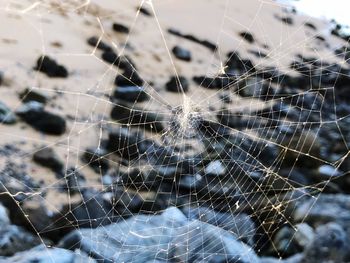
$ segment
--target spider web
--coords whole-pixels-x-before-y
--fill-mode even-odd
[[[226,262],[256,262],[253,253],[284,258],[287,252],[277,246],[274,238],[283,225],[298,231],[292,215],[298,203],[306,198],[317,200],[320,193],[346,192],[338,183],[348,175],[344,162],[348,156],[346,125],[349,113],[345,97],[341,90],[348,75],[346,42],[334,36],[325,39],[311,26],[326,27],[328,23],[294,13],[290,6],[271,1],[248,1],[245,14],[235,1],[196,1],[192,3],[169,1],[36,1],[1,1],[0,11],[10,22],[2,34],[4,48],[1,66],[5,74],[5,86],[1,94],[14,111],[20,109],[29,93],[35,91],[45,92],[51,98],[45,108],[65,116],[68,130],[61,136],[43,135],[19,120],[14,126],[1,126],[5,144],[13,144],[12,148],[0,156],[5,165],[1,175],[23,190],[14,190],[2,180],[3,196],[10,200],[10,214],[21,214],[26,218],[15,221],[34,232],[49,251],[52,245],[83,251],[100,261],[98,250],[112,262],[152,262],[156,260],[209,262],[213,255],[225,256]],[[68,69],[69,78],[50,78],[38,70],[33,69],[36,59],[41,56],[53,58]],[[225,252],[217,244],[205,242],[212,235],[225,243],[227,232],[197,224],[201,221],[228,230],[244,248],[237,258],[232,258],[231,251]],[[34,154],[48,148],[54,149],[63,164],[62,173],[55,173],[31,160]],[[83,242],[68,245],[63,242],[72,232],[95,241],[92,248],[86,248]],[[191,52],[190,63],[174,56],[173,46],[179,46]],[[191,223],[187,226],[171,207],[177,207]],[[191,251],[191,246],[198,243],[200,248],[207,247],[209,252]],[[19,101],[17,95],[25,86],[29,88]],[[119,246],[110,246],[107,238],[118,240]],[[96,227],[107,233],[95,236]],[[156,218],[164,221],[159,225],[150,223]],[[137,95],[129,95],[128,91],[137,89]],[[329,141],[337,136],[336,146]],[[344,47],[335,53],[333,47]],[[51,215],[42,215],[42,209]],[[16,27],[24,31],[15,32]],[[274,25],[273,32],[268,25]]]

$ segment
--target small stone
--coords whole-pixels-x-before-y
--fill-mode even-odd
[[[47,56],[42,56],[37,60],[37,64],[36,65],[35,70],[40,71],[44,73],[49,77],[67,78],[68,77],[68,73],[67,69],[63,66],[58,64],[55,60],[52,59]]]
[[[174,76],[166,83],[166,87],[168,91],[173,92],[187,92],[189,89],[189,85],[188,81],[185,77],[181,76],[176,77]]]
[[[47,167],[54,171],[55,172],[61,172],[64,166],[63,163],[57,155],[52,148],[44,147],[46,148],[41,149],[33,154],[33,159],[34,161],[42,166]]]
[[[88,150],[87,148],[82,156],[82,160],[88,164],[95,172],[99,174],[102,173],[102,174],[106,173],[109,167],[109,162],[106,155],[106,151],[100,148],[96,149],[88,148]]]
[[[64,133],[66,129],[66,122],[64,118],[60,116],[50,112],[44,110],[44,105],[35,101],[31,101],[23,105],[16,113],[21,119],[30,125],[35,129],[44,133],[55,135],[60,135]]]
[[[172,50],[172,51],[175,56],[176,57],[181,60],[189,62],[190,60],[191,62],[191,53],[190,51],[179,46],[175,46]]]
[[[114,93],[114,97],[121,100],[129,102],[143,102],[148,100],[149,98],[148,94],[145,91],[143,87],[133,86],[129,86],[131,87],[125,87],[117,88]]]
[[[128,34],[129,32],[129,28],[119,23],[114,23],[113,26],[113,30],[120,33]]]
[[[0,101],[0,123],[3,124],[14,124],[16,121],[16,117],[15,115],[5,104]]]
[[[140,86],[142,86],[144,82],[143,80],[136,71],[132,70],[127,72],[122,75],[118,75],[115,80],[115,84],[120,87]]]
[[[226,174],[226,169],[224,165],[223,165],[221,161],[217,160],[209,163],[209,164],[205,169],[205,173],[211,175],[222,176]]]
[[[27,88],[19,95],[20,99],[24,102],[35,101],[44,104],[46,104],[48,97],[45,93],[37,89],[33,89]]]
[[[87,43],[91,46],[96,47],[98,49],[105,51],[112,51],[112,48],[97,37],[93,36],[94,37],[90,37],[87,41]]]
[[[245,40],[250,43],[254,43],[255,41],[255,40],[252,34],[248,32],[241,32],[239,35]]]

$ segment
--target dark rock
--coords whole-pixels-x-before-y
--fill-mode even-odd
[[[14,124],[16,121],[16,117],[15,115],[5,104],[0,101],[0,123],[3,124]]]
[[[64,118],[60,116],[45,110],[43,104],[38,103],[33,101],[23,105],[16,113],[20,118],[31,126],[35,129],[44,133],[55,135],[59,135],[63,134],[66,130],[66,122]]]
[[[144,82],[143,80],[135,70],[131,70],[133,71],[128,71],[126,72],[122,75],[118,75],[115,80],[115,84],[118,86],[122,87],[137,86],[142,86]]]
[[[129,105],[123,104],[118,104],[113,107],[111,114],[111,117],[118,122],[132,126],[144,127],[145,129],[156,132],[160,132],[164,129],[162,116],[157,113],[153,112],[146,111]]]
[[[212,89],[227,89],[231,86],[229,85],[235,81],[235,78],[227,76],[220,76],[212,78],[213,77],[201,76],[194,76],[193,79],[194,82],[198,85],[205,88]]]
[[[97,37],[93,36],[94,37],[90,37],[87,41],[87,43],[91,46],[96,47],[96,48],[101,50],[104,51],[108,51],[108,52],[112,51],[112,48]]]
[[[83,174],[82,174],[74,168],[69,168],[66,172],[65,177],[65,181],[62,185],[62,189],[67,191],[71,194],[81,193],[85,183],[85,178]]]
[[[275,17],[278,19],[282,22],[288,25],[292,25],[293,23],[293,21],[292,17],[281,17],[276,15]]]
[[[141,7],[140,6],[138,10],[141,11],[139,12],[146,16],[151,17],[152,17],[152,13],[148,10],[142,6]]]
[[[0,258],[0,262],[13,263],[47,263],[51,262],[70,263],[86,262],[87,263],[96,263],[96,261],[78,250],[74,252],[72,251],[55,247],[48,247],[44,245],[40,245],[30,250],[17,253],[13,256],[8,258]]]
[[[254,73],[255,71],[255,67],[252,61],[248,59],[245,59],[241,58],[237,51],[232,51],[234,52],[229,52],[227,55],[227,60],[225,64],[228,68],[230,70],[237,71],[237,70],[243,73],[250,72],[250,73]]]
[[[102,59],[106,62],[112,64],[117,64],[118,60],[118,56],[119,57],[113,50],[105,50],[102,54]]]
[[[10,224],[10,218],[9,220],[6,209],[0,203],[0,262],[1,260],[1,256],[11,256],[16,253],[22,251],[29,249],[37,245],[41,244],[41,240],[37,237],[18,226]]]
[[[87,149],[86,149],[82,156],[82,160],[88,164],[95,172],[102,175],[106,173],[109,168],[109,162],[107,158],[107,153],[104,149],[100,148],[95,149],[89,148]]]
[[[254,44],[255,40],[253,36],[250,32],[240,32],[239,34],[243,39],[252,44],[253,42]]]
[[[240,96],[254,98],[258,98],[262,100],[266,100],[267,99],[267,95],[273,95],[273,88],[267,84],[263,82],[265,81],[259,78],[254,78],[249,77],[240,81],[238,84],[238,88],[237,92]]]
[[[209,41],[207,40],[203,40],[199,39],[196,37],[192,35],[188,34],[184,34],[178,31],[179,30],[172,29],[168,29],[168,33],[169,33],[176,36],[192,41],[198,44],[202,45],[207,48],[211,50],[211,51],[215,51],[217,48],[217,46]]]
[[[136,158],[141,154],[142,154],[141,150],[139,149],[140,145],[143,140],[143,136],[138,133],[134,133],[129,130],[131,129],[125,128],[117,128],[119,129],[114,129],[109,132],[108,149],[114,153],[122,157],[127,160],[131,160]]]
[[[144,262],[157,260],[164,261],[174,260],[181,262],[211,262],[219,255],[224,255],[220,262],[237,262],[238,258],[242,262],[249,262],[254,263],[259,262],[258,258],[252,250],[247,246],[237,241],[233,235],[226,231],[211,225],[196,220],[190,221],[176,208],[172,207],[167,209],[160,215],[137,215],[119,223],[98,228],[94,230],[88,229],[83,229],[77,230],[67,235],[61,242],[62,247],[71,249],[80,248],[85,252],[104,262]]]
[[[190,51],[179,46],[175,46],[172,50],[172,51],[176,58],[181,59],[179,60],[187,61],[187,62],[191,61],[191,53]]]
[[[117,23],[113,23],[113,30],[117,32],[125,34],[129,34],[129,28],[123,25],[124,24]]]
[[[317,30],[316,26],[310,22],[306,22],[304,25],[309,28],[313,30]]]
[[[44,93],[39,90],[35,90],[28,88],[27,88],[19,96],[21,100],[25,103],[32,101],[35,101],[44,104],[48,101],[48,96]]]
[[[64,66],[60,65],[54,60],[46,56],[41,56],[37,61],[37,63],[35,69],[35,70],[40,71],[44,73],[49,77],[57,77],[64,78],[68,77],[68,72],[66,68]]]
[[[94,190],[89,188],[85,188],[81,193],[82,200],[68,204],[63,207],[60,212],[53,216],[54,222],[55,227],[61,229],[62,232],[67,232],[77,227],[94,228],[110,224],[118,219],[118,216],[115,215],[112,203],[110,198],[109,193],[102,192]]]
[[[168,91],[173,92],[177,92],[181,93],[184,92],[184,93],[188,91],[189,87],[189,85],[188,81],[185,77],[181,76],[176,77],[174,76],[166,83],[166,87]]]
[[[64,167],[64,165],[62,161],[57,155],[52,148],[45,147],[37,151],[33,154],[33,159],[34,161],[42,166],[49,168],[53,171],[59,173],[61,173]]]
[[[134,86],[131,86],[127,87],[121,87],[116,89],[114,93],[114,97],[117,99],[119,99],[128,102],[135,102],[133,103],[139,102],[143,102],[148,100],[149,98],[148,94],[145,91],[143,87]]]

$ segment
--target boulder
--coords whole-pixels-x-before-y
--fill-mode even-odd
[[[112,27],[115,32],[126,34],[129,34],[129,28],[122,24],[118,23],[113,23],[113,26]]]
[[[0,262],[13,263],[59,263],[96,263],[98,262],[89,257],[84,253],[79,250],[73,251],[55,247],[47,247],[44,245],[39,245],[30,250],[17,253],[14,256],[5,258],[0,258]]]
[[[174,207],[166,209],[161,215],[138,215],[130,218],[124,221],[95,229],[83,229],[77,230],[67,235],[60,243],[61,247],[69,249],[79,248],[88,254],[92,255],[95,259],[106,262],[152,262],[157,261],[202,262],[241,262],[260,262],[253,250],[246,245],[236,240],[234,236],[228,232],[212,225],[195,220],[189,221],[180,210]]]
[[[20,92],[20,96],[19,96],[22,101],[22,102],[26,103],[31,101],[35,101],[40,103],[45,104],[48,100],[49,99],[47,94],[39,90],[27,88],[21,94]]]

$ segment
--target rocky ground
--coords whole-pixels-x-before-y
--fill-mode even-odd
[[[336,23],[309,17],[288,6],[272,1],[249,0],[245,1],[208,0],[120,1],[97,0],[85,1],[17,1],[1,0],[0,8],[0,157],[0,262],[281,262],[291,263],[350,262],[350,179],[349,175],[350,107],[350,73],[348,44],[349,38]]]

